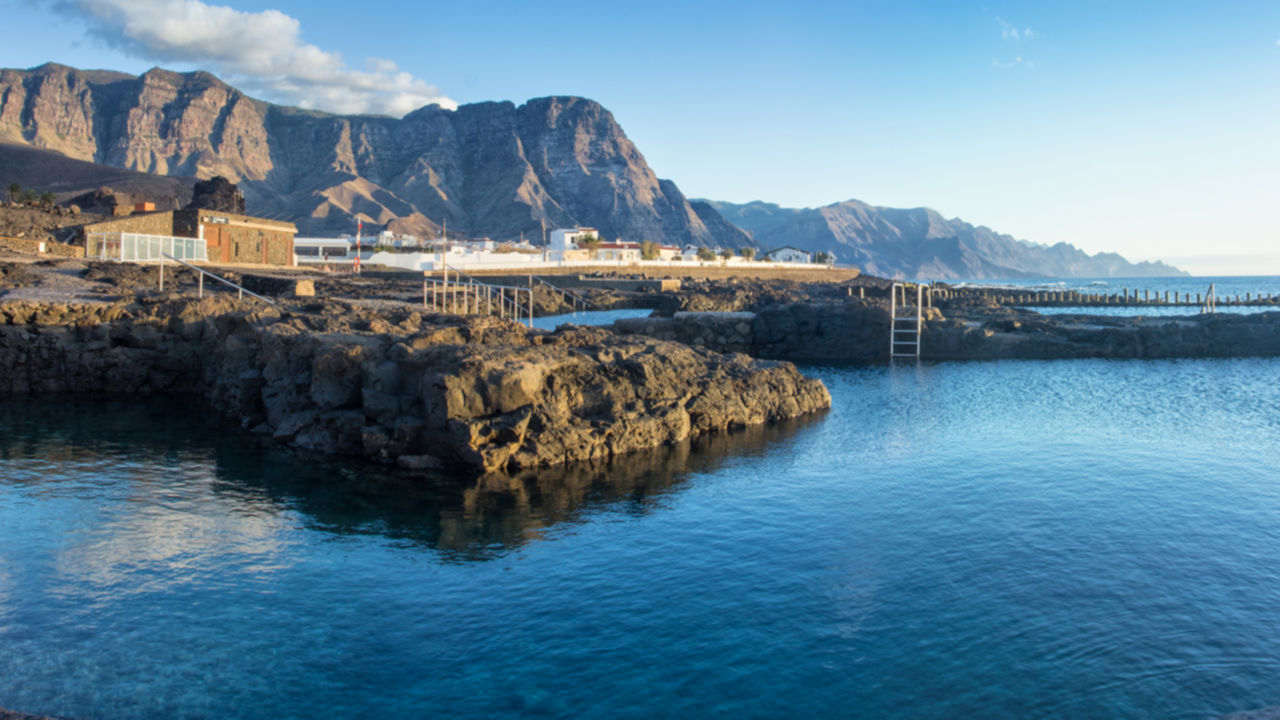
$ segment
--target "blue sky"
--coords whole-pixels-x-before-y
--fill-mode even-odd
[[[432,98],[458,103],[564,94],[588,96],[609,108],[658,174],[675,180],[687,195],[742,202],[759,199],[790,206],[815,206],[851,198],[898,207],[925,206],[1038,243],[1070,242],[1090,252],[1116,251],[1132,259],[1164,259],[1200,274],[1280,273],[1280,2],[846,2],[652,2],[621,6],[597,2],[364,3],[198,0],[0,0],[8,31],[0,66],[23,68],[47,62],[139,72],[153,66],[210,69],[260,98],[337,109],[360,107],[394,112]],[[288,37],[289,57],[255,56],[244,28],[268,28],[267,38]],[[210,37],[190,37],[190,29],[154,20],[177,15],[203,18]]]

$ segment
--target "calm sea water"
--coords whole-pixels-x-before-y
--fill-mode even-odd
[[[1174,292],[1206,295],[1212,283],[1219,297],[1251,294],[1266,296],[1280,295],[1280,276],[1200,276],[1194,277],[1095,278],[986,280],[960,281],[953,283],[957,285],[1017,288],[1044,291],[1074,291],[1082,293],[1105,294],[1122,293],[1124,289],[1155,293]]]
[[[1019,290],[1054,292],[1069,291],[1092,295],[1139,294],[1146,292],[1163,298],[1165,293],[1207,297],[1212,283],[1215,295],[1221,301],[1235,298],[1280,296],[1280,276],[1207,276],[1203,277],[1112,278],[1034,279],[965,281],[954,284],[964,286],[998,287]],[[1181,316],[1198,314],[1198,308],[1185,306],[1154,306],[1140,307],[1083,305],[1072,307],[1028,307],[1033,312],[1050,315],[1069,314],[1083,314],[1132,317],[1136,316],[1155,317]],[[1277,306],[1243,306],[1219,306],[1219,312],[1242,314],[1277,311]]]
[[[619,319],[638,317],[645,317],[651,314],[653,310],[628,308],[626,309],[586,311],[533,318],[533,327],[548,330],[553,330],[560,325],[565,324],[590,325],[608,325]]]
[[[1198,718],[1280,703],[1280,444],[1280,360],[1241,360],[998,362],[855,369],[808,368],[833,391],[834,408],[818,418],[627,459],[611,468],[550,474],[523,481],[414,480],[363,466],[335,465],[265,446],[179,401],[72,403],[0,400],[0,706],[84,718],[193,717],[767,717]]]

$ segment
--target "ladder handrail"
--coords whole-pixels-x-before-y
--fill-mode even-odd
[[[161,252],[162,258],[167,258],[171,260],[227,285],[237,289],[243,294],[247,294],[255,298],[263,301],[271,305],[275,305],[275,302],[267,298],[257,294],[237,284],[167,253]],[[160,267],[163,274],[163,261]]]
[[[914,328],[899,329],[898,322],[911,322],[912,317],[898,317],[898,292],[902,290],[903,300],[903,308],[910,307],[905,303],[906,293],[905,284],[895,282],[890,285],[891,304],[890,309],[890,335],[889,339],[890,359],[915,357],[918,361],[920,354],[923,323],[924,284],[916,284],[917,294],[915,309]],[[898,352],[899,346],[914,346],[914,353]],[[914,335],[914,340],[897,340],[899,334]]]
[[[1216,312],[1216,295],[1215,283],[1211,283],[1207,292],[1205,300],[1201,307],[1200,314],[1210,314]]]
[[[585,307],[590,307],[591,303],[581,296],[549,283],[540,277],[532,276],[535,281],[569,298],[576,303],[580,303]]]

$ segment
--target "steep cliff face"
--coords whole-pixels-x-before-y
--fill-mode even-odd
[[[853,200],[816,208],[793,209],[762,202],[742,204],[709,202],[723,217],[752,233],[756,242],[765,249],[784,246],[831,253],[839,262],[857,265],[865,272],[882,276],[926,279],[1050,277],[1117,277],[1186,275],[1182,271],[1162,263],[1131,263],[1113,252],[1090,255],[1064,242],[1051,246],[1036,245],[957,219],[946,219],[929,208],[899,209],[873,206]]]
[[[51,64],[26,71],[0,69],[0,141],[56,151],[72,158],[160,175],[206,178],[221,175],[241,185],[251,211],[296,222],[303,234],[333,234],[353,230],[356,216],[403,231],[434,237],[446,221],[451,232],[502,239],[539,237],[543,228],[583,225],[599,228],[607,238],[735,247],[749,244],[749,237],[711,212],[696,212],[674,183],[658,179],[611,114],[596,102],[576,97],[542,97],[517,106],[509,102],[476,103],[450,111],[428,105],[400,119],[371,116],[340,116],[273,105],[252,99],[204,71],[184,74],[154,69],[140,76],[79,70]]]

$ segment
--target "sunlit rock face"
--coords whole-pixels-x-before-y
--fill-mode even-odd
[[[540,238],[543,228],[594,226],[607,238],[738,248],[750,244],[750,237],[705,205],[696,211],[672,181],[659,180],[609,111],[594,101],[576,97],[544,97],[518,106],[509,102],[475,103],[452,111],[428,105],[400,119],[378,116],[342,116],[273,105],[247,96],[204,71],[184,74],[155,69],[136,77],[120,73],[81,70],[50,64],[28,71],[0,70],[0,140],[53,150],[72,158],[155,174],[202,178],[224,177],[241,186],[251,212],[294,221],[304,235],[332,235],[354,231],[356,213],[399,232],[434,238],[442,229],[498,239]]]
[[[701,434],[796,417],[830,406],[830,396],[820,381],[805,378],[793,366],[598,329],[569,327],[553,333],[531,330],[502,318],[426,315],[407,309],[375,312],[336,300],[265,309],[225,299],[210,298],[107,305],[8,303],[0,307],[0,393],[189,393],[202,395],[247,427],[293,446],[322,453],[361,456],[410,468],[462,467],[476,472],[513,471],[609,457],[682,441]]]

